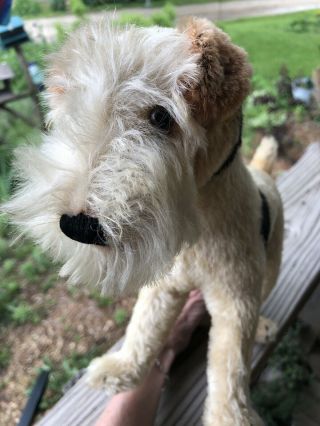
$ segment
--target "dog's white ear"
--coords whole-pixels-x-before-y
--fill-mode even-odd
[[[191,18],[180,25],[179,30],[185,33],[191,39],[191,52],[199,54],[199,78],[197,82],[190,85],[190,87],[185,93],[185,97],[194,110],[197,117],[203,124],[210,123],[212,119],[223,119],[227,118],[237,111],[250,90],[250,79],[252,72],[248,61],[246,52],[241,48],[232,43],[229,36],[215,26],[209,21],[205,19]]]

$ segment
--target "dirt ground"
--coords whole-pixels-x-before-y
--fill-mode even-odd
[[[120,308],[125,309],[129,318],[134,299],[124,299],[107,307],[99,307],[97,301],[88,296],[87,292],[77,289],[70,292],[63,281],[59,281],[55,286],[46,293],[36,293],[32,295],[32,301],[41,305],[46,304],[50,306],[44,319],[37,325],[27,324],[16,327],[10,326],[2,337],[11,349],[12,356],[8,367],[0,377],[5,385],[0,392],[0,426],[14,426],[19,419],[23,407],[27,398],[26,391],[31,385],[43,363],[44,357],[49,357],[53,362],[60,363],[68,356],[75,353],[85,354],[98,345],[103,351],[108,349],[124,332],[125,324],[117,325],[114,319],[114,312]]]

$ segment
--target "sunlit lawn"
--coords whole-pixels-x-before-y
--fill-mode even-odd
[[[269,80],[273,80],[278,76],[280,67],[285,64],[289,70],[291,75],[310,75],[315,68],[320,66],[320,12],[311,11],[311,12],[298,13],[267,17],[245,19],[229,22],[223,22],[219,25],[231,35],[234,42],[242,46],[248,51],[255,74]],[[317,29],[307,31],[298,33],[291,30],[290,25],[293,21],[302,20],[307,19],[314,21],[318,20]]]

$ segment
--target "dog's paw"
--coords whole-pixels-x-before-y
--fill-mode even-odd
[[[275,341],[278,330],[278,327],[276,323],[266,317],[260,316],[256,333],[255,340],[258,343],[266,344]]]
[[[105,389],[111,395],[131,389],[141,382],[142,376],[140,369],[132,363],[131,363],[119,354],[107,354],[100,357],[93,359],[91,363],[89,364],[86,375],[86,383],[90,386],[96,388]]]

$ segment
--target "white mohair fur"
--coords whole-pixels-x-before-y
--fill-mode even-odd
[[[251,73],[245,52],[233,44],[224,33],[205,20],[192,19],[180,29],[140,28],[130,27],[121,30],[105,20],[89,24],[74,33],[63,47],[49,58],[46,98],[50,108],[47,119],[51,126],[40,147],[22,147],[16,152],[15,166],[18,188],[13,198],[3,208],[23,233],[30,236],[63,265],[60,272],[72,282],[98,286],[108,294],[140,293],[121,352],[99,358],[89,366],[88,380],[91,384],[105,386],[111,393],[127,389],[139,383],[156,358],[190,290],[200,287],[213,322],[208,352],[208,395],[205,407],[204,424],[212,426],[260,426],[261,421],[251,407],[249,395],[250,355],[257,327],[260,305],[275,283],[280,265],[283,225],[281,202],[274,184],[268,175],[274,159],[274,142],[259,149],[249,169],[245,167],[238,152],[223,171],[218,173],[239,139],[241,105],[249,90]],[[98,219],[108,240],[108,246],[86,245],[70,239],[60,231],[59,221],[62,214],[77,215],[82,212]],[[261,236],[261,199],[258,188],[264,193],[269,205],[270,230],[267,244]],[[151,121],[151,111],[160,106],[171,116],[170,125],[166,130]]]
[[[194,240],[196,225],[195,211],[189,208],[190,197],[196,197],[190,161],[199,143],[196,123],[188,124],[186,103],[181,100],[181,89],[176,82],[180,76],[195,76],[195,57],[188,55],[187,44],[174,30],[131,29],[121,32],[108,26],[103,21],[73,34],[67,44],[59,53],[51,55],[47,81],[48,89],[46,96],[52,108],[48,115],[52,127],[48,135],[44,135],[41,147],[23,147],[16,151],[15,168],[20,178],[20,189],[6,207],[19,227],[63,264],[60,275],[69,277],[71,282],[101,285],[104,292],[113,293],[136,290],[142,285],[153,281],[171,266],[175,255],[185,242]],[[76,214],[82,211],[90,211],[99,219],[111,241],[111,248],[104,249],[78,243],[63,236],[59,228],[59,219],[62,213]],[[153,105],[161,105],[167,108],[180,126],[182,133],[173,143],[159,132],[154,132],[151,125],[146,125],[145,115]],[[130,236],[135,235],[134,245]]]

